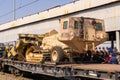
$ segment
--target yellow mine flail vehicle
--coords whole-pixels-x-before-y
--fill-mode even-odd
[[[21,60],[31,62],[42,62],[48,60],[49,60],[56,63],[67,59],[69,60],[75,58],[80,58],[82,54],[86,54],[86,51],[91,50],[89,51],[93,52],[95,51],[95,47],[100,44],[107,40],[107,33],[106,35],[105,30],[104,22],[103,20],[91,18],[81,17],[71,17],[67,18],[63,18],[59,20],[60,22],[60,30],[59,34],[56,30],[52,30],[44,34],[19,34],[19,38],[15,46],[10,47],[8,53],[7,52],[7,57],[11,59]]]

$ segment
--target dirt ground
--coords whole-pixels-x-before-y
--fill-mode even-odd
[[[12,74],[11,74],[0,72],[0,80],[33,80],[31,79],[26,78],[19,76],[15,76]]]

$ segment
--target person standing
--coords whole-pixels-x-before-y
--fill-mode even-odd
[[[115,54],[112,54],[112,56],[109,61],[108,63],[113,64],[118,64],[118,59],[117,59]]]

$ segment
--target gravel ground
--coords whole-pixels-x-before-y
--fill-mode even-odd
[[[33,80],[31,79],[26,78],[19,76],[15,76],[12,74],[0,72],[0,80]]]

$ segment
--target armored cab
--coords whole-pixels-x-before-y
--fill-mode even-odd
[[[68,18],[60,19],[60,33],[59,40],[64,43],[76,50],[77,50],[78,53],[85,53],[83,52],[89,50],[93,51],[97,45],[101,44],[102,43],[107,40],[107,37],[108,39],[106,32],[105,34],[105,30],[104,21],[102,20],[93,18],[79,17],[72,17]]]

